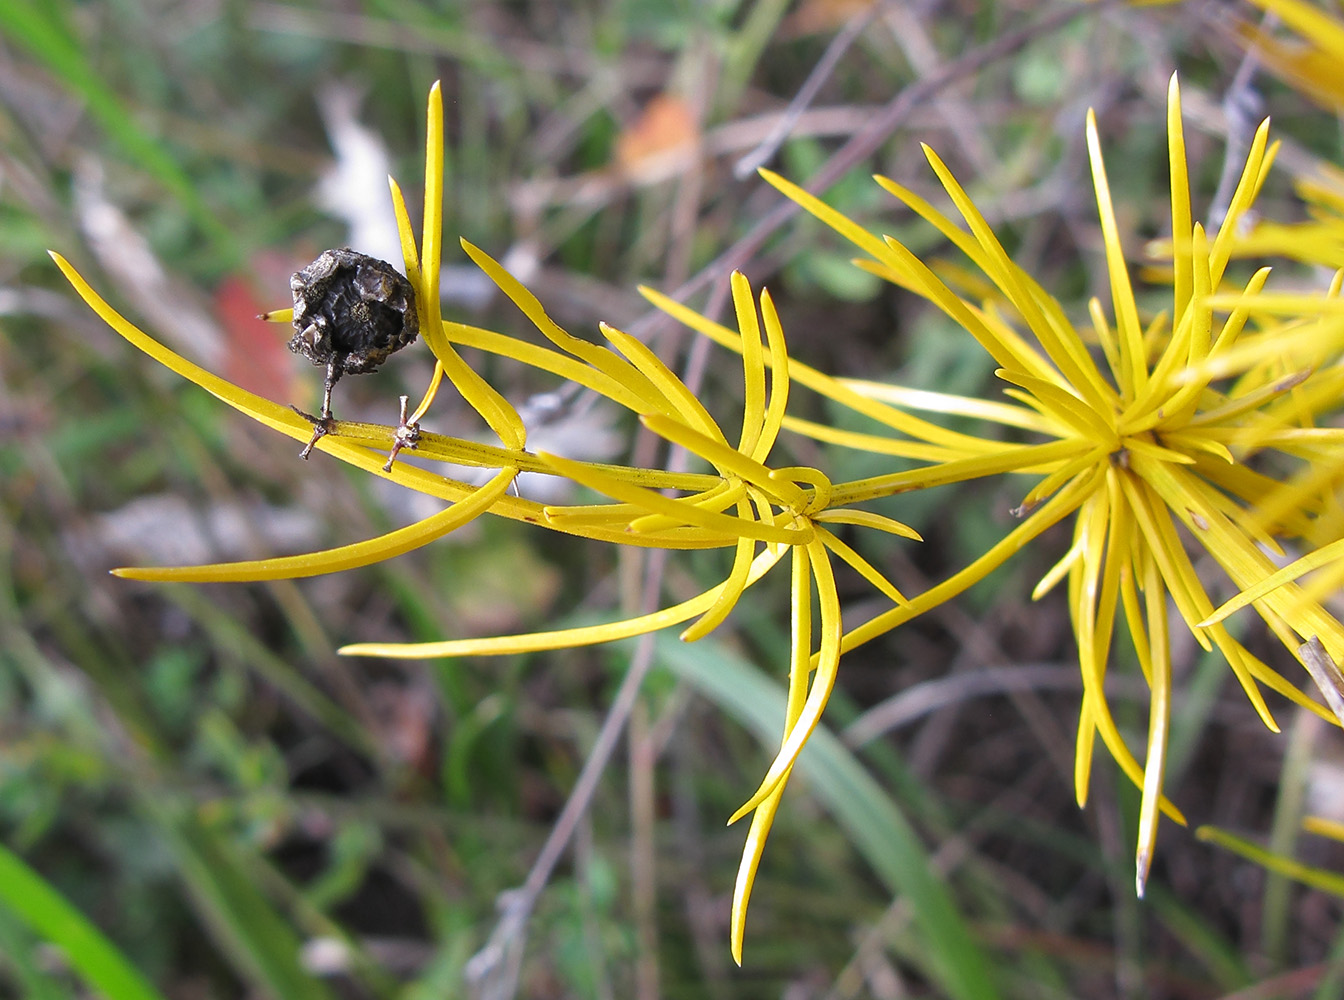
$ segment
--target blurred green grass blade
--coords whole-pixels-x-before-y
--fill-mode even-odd
[[[1319,982],[1313,1000],[1333,1000],[1344,995],[1344,930],[1337,934],[1326,964],[1326,973]]]
[[[299,961],[301,942],[293,928],[260,892],[234,847],[225,837],[216,835],[189,813],[144,800],[174,850],[176,865],[221,946],[232,956],[236,970],[263,996],[275,1000],[334,1000],[326,985],[303,970]]]
[[[1000,995],[989,974],[990,965],[935,870],[919,838],[901,811],[840,740],[823,725],[818,727],[795,767],[808,781],[810,792],[827,806],[866,862],[873,868],[890,891],[906,896],[925,941],[927,970],[948,996],[965,1000],[989,1000]],[[753,732],[769,747],[778,743],[785,714],[786,697],[784,689],[751,664],[707,640],[690,645],[662,635],[656,639],[658,662],[691,684]]]
[[[66,959],[95,991],[112,1000],[163,1000],[162,996],[100,931],[78,910],[19,857],[0,844],[0,904],[8,908],[41,938],[60,947]]]
[[[780,23],[792,5],[786,0],[755,0],[739,27],[736,31],[724,31],[719,41],[726,53],[720,80],[714,95],[716,106],[721,109],[738,107],[741,97],[757,68],[765,50],[778,33]],[[706,8],[701,30],[714,30],[710,8]]]
[[[264,681],[274,686],[299,709],[359,752],[377,761],[381,752],[377,740],[344,708],[335,702],[312,683],[286,658],[277,655],[245,626],[215,604],[205,592],[195,585],[181,584],[166,588],[171,598],[205,629],[216,648],[223,650]]]
[[[1286,733],[1288,743],[1280,769],[1276,801],[1268,842],[1268,856],[1289,860],[1295,853],[1306,808],[1308,782],[1314,762],[1316,746],[1324,723],[1306,713],[1297,713]],[[1263,888],[1261,911],[1261,937],[1263,953],[1276,965],[1286,965],[1295,921],[1292,889],[1287,879],[1298,877],[1271,866]]]
[[[445,900],[431,909],[432,936],[437,943],[435,953],[397,995],[397,1000],[441,1000],[460,994],[466,965],[479,942],[479,918],[470,905],[458,900]]]
[[[1275,853],[1250,841],[1215,827],[1203,826],[1196,830],[1197,839],[1216,844],[1257,864],[1270,871],[1339,897],[1344,897],[1344,874],[1313,868],[1295,860]]]
[[[1186,905],[1178,896],[1156,881],[1146,888],[1145,901],[1166,928],[1204,967],[1219,993],[1233,993],[1250,985],[1255,981],[1242,950],[1218,928],[1215,916]]]
[[[83,45],[70,29],[64,17],[65,4],[48,0],[3,0],[0,4],[0,33],[22,45],[43,63],[72,92],[84,100],[89,112],[134,161],[151,174],[180,201],[203,231],[207,233],[231,266],[242,260],[238,243],[230,229],[216,219],[198,193],[191,179],[165,147],[140,127],[132,114],[113,94],[87,59]]]

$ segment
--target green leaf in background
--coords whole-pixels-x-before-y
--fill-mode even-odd
[[[0,5],[0,33],[20,43],[47,66],[69,91],[84,101],[90,113],[135,162],[157,179],[183,206],[229,261],[236,264],[242,257],[235,235],[215,217],[199,194],[190,176],[159,141],[145,131],[130,112],[107,87],[89,61],[79,42],[63,20],[62,5],[57,3],[35,3],[31,0],[8,0]]]
[[[197,908],[214,929],[216,940],[229,952],[239,973],[262,995],[272,1000],[333,1000],[325,984],[303,969],[300,962],[301,941],[294,928],[258,889],[254,872],[250,872],[240,848],[225,836],[216,833],[189,812],[145,800],[146,808],[157,820],[174,853],[177,868],[196,902]]]

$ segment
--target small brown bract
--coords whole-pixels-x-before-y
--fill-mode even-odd
[[[306,459],[317,440],[331,429],[331,396],[334,385],[344,375],[374,372],[392,353],[414,342],[420,330],[413,286],[388,263],[345,248],[327,250],[291,278],[294,334],[287,347],[326,369],[321,417],[308,416],[314,423],[314,436],[301,454]]]

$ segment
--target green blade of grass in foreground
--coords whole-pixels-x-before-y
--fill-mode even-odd
[[[823,803],[846,831],[852,843],[890,891],[907,897],[927,950],[926,971],[948,995],[963,1000],[992,1000],[1000,995],[989,974],[990,967],[913,828],[889,796],[834,734],[821,724],[797,762],[796,771],[806,777],[810,793]],[[757,735],[768,748],[778,742],[787,701],[784,689],[751,664],[709,640],[687,645],[670,636],[657,638],[657,662],[693,686]]]
[[[93,990],[111,1000],[165,1000],[153,986],[88,919],[19,857],[0,844],[0,904],[10,910],[44,940],[59,947],[69,963]]]

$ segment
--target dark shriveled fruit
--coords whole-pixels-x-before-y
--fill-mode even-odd
[[[291,278],[295,333],[287,347],[326,369],[321,417],[313,418],[316,432],[302,454],[306,459],[316,441],[330,429],[332,387],[344,375],[374,372],[392,353],[414,342],[420,329],[413,286],[388,263],[345,248],[327,250]]]

